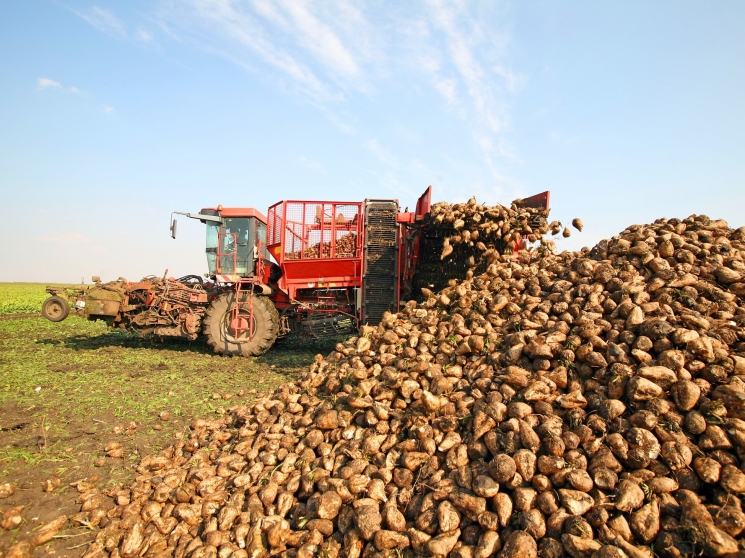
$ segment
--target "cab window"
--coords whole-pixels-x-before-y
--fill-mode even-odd
[[[220,230],[220,223],[206,221],[206,253],[208,265],[208,270],[210,275],[214,275],[216,272],[216,264],[218,241],[218,237]]]

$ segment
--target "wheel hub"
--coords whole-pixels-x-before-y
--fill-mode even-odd
[[[244,318],[245,317],[239,315],[231,320],[230,326],[233,333],[243,332],[248,329],[248,319]]]
[[[249,324],[250,316],[249,312],[241,308],[235,316],[230,312],[226,312],[224,320],[224,324],[226,336],[233,342],[249,342],[252,338],[251,332],[256,330],[256,320],[254,317]]]
[[[61,305],[55,302],[52,303],[48,305],[48,312],[50,316],[55,317],[57,317],[62,314],[63,309],[62,309]]]

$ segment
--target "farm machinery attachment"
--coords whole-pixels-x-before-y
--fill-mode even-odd
[[[130,282],[122,278],[104,284],[94,278],[95,284],[89,287],[71,288],[47,287],[47,291],[51,296],[45,300],[41,310],[45,318],[55,322],[64,320],[73,309],[77,315],[93,320],[103,320],[114,328],[134,329],[143,334],[150,333],[161,336],[173,336],[197,339],[211,297],[199,276],[187,276],[176,280],[156,277],[147,277],[138,282]]]

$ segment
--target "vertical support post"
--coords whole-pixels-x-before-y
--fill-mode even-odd
[[[336,211],[336,204],[331,204],[331,225],[330,246],[330,250],[329,257],[334,258],[335,256],[336,234],[336,217],[335,219]]]
[[[300,242],[301,243],[300,250],[300,259],[305,259],[305,250],[307,241],[306,234],[306,217],[307,205],[302,203],[302,214]]]

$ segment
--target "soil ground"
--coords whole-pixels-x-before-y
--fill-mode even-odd
[[[51,323],[38,315],[27,313],[0,316],[0,495],[5,482],[15,486],[15,494],[0,500],[0,521],[4,512],[22,505],[23,524],[11,530],[0,529],[0,555],[17,541],[28,538],[45,523],[63,514],[71,519],[55,539],[36,550],[36,556],[81,556],[98,531],[76,521],[78,491],[70,484],[85,479],[104,490],[125,483],[134,476],[134,466],[145,455],[159,451],[187,432],[193,419],[223,413],[233,405],[244,403],[303,372],[317,354],[331,351],[336,341],[280,344],[260,358],[228,358],[214,355],[204,343],[139,337],[125,332],[108,330],[104,324],[73,316],[60,323]],[[125,450],[122,458],[107,457],[104,448],[110,442],[119,442]],[[42,483],[59,480],[59,486],[47,493],[42,488]],[[0,298],[7,293],[0,283]]]

